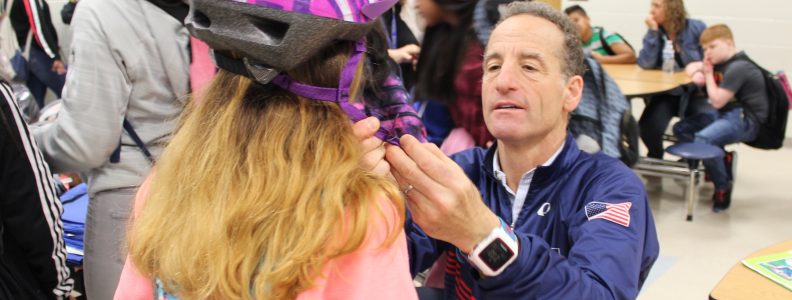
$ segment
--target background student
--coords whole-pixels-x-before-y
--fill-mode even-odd
[[[650,14],[645,21],[647,31],[643,39],[643,47],[640,52],[637,62],[640,67],[647,69],[661,69],[663,62],[662,51],[667,43],[673,43],[673,48],[675,69],[680,70],[691,63],[701,61],[703,57],[703,51],[699,43],[699,37],[706,26],[701,20],[689,19],[682,0],[651,0]],[[673,116],[689,116],[713,109],[705,97],[695,95],[687,89],[679,88],[666,93],[652,96],[647,98],[647,105],[642,114],[639,121],[641,139],[647,147],[648,152],[647,156],[651,158],[662,159],[664,153],[663,136]],[[660,186],[656,180],[651,184],[652,188]]]
[[[636,62],[636,56],[634,50],[619,33],[605,31],[604,27],[596,26],[591,26],[589,17],[584,9],[578,5],[574,5],[565,9],[565,12],[575,24],[579,31],[584,51],[591,54],[592,57],[601,63],[626,64],[631,64]]]
[[[720,24],[707,28],[702,34],[700,40],[705,54],[703,62],[693,64],[692,68],[697,67],[697,71],[703,74],[704,82],[699,81],[706,89],[708,98],[717,111],[710,111],[683,119],[674,126],[674,134],[678,137],[680,142],[693,142],[722,146],[737,142],[752,141],[756,136],[760,125],[768,121],[769,103],[763,75],[760,69],[750,61],[745,53],[736,49],[732,33],[728,26]],[[733,174],[730,165],[733,161],[734,152],[728,152],[725,158],[710,159],[704,161],[706,171],[715,186],[713,197],[713,209],[716,213],[730,206]]]

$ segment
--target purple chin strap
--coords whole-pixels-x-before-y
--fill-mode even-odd
[[[366,51],[364,39],[357,41],[350,57],[341,74],[338,88],[332,88],[320,87],[299,83],[293,80],[287,75],[283,73],[276,75],[270,82],[297,95],[310,99],[337,103],[353,122],[357,122],[368,117],[362,111],[355,107],[349,102],[350,90],[356,71],[362,55]],[[380,127],[374,135],[383,140],[394,145],[399,145],[399,138],[392,135],[385,129]]]

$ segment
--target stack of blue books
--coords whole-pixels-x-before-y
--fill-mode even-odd
[[[89,199],[87,191],[87,186],[83,183],[72,188],[60,196],[63,207],[63,213],[62,218],[64,229],[67,252],[67,262],[76,265],[82,264],[84,253],[84,235],[85,223]]]

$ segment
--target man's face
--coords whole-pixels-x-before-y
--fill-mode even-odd
[[[482,102],[485,123],[490,131],[497,139],[507,142],[521,142],[541,139],[553,130],[566,130],[568,114],[577,106],[582,88],[582,79],[577,75],[567,80],[562,73],[564,51],[562,47],[564,40],[561,30],[554,24],[544,19],[528,15],[517,15],[507,19],[495,28],[488,43],[483,64],[484,70],[482,85]]]
[[[705,59],[707,59],[714,65],[720,64],[728,60],[733,54],[734,50],[734,46],[732,40],[720,39],[716,39],[712,41],[704,44],[702,46],[704,50]]]
[[[581,39],[583,39],[591,28],[590,27],[590,20],[588,16],[586,16],[579,12],[573,12],[568,15],[573,22],[576,26],[580,35]]]

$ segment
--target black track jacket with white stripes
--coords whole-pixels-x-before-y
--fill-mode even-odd
[[[0,234],[3,238],[0,242],[0,293],[5,286],[6,292],[14,295],[12,299],[60,299],[69,294],[73,285],[66,263],[66,251],[63,236],[63,225],[61,220],[62,208],[60,201],[56,197],[51,173],[18,109],[11,89],[7,83],[0,81]]]
[[[58,38],[57,33],[53,25],[49,8],[46,0],[5,0],[8,1],[15,1],[13,6],[9,15],[11,24],[14,29],[20,48],[24,47],[28,33],[32,28],[34,35],[30,46],[39,48],[51,58],[55,60],[60,60]]]

